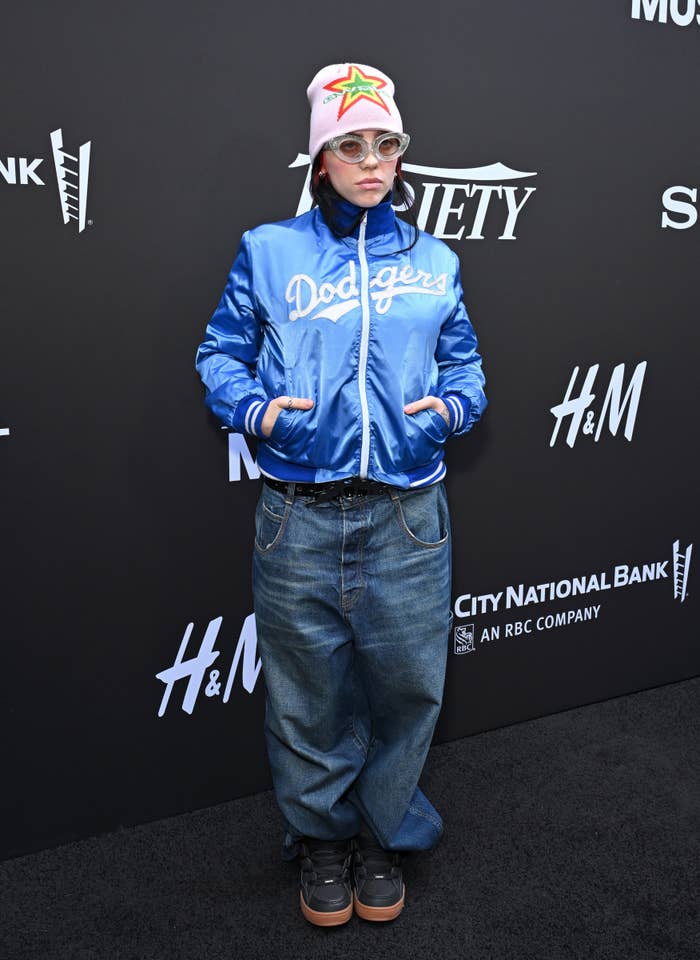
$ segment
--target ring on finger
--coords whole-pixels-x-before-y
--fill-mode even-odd
[[[287,409],[290,410],[293,408],[293,398],[290,396],[287,401]]]

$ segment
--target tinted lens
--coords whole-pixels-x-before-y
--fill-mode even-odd
[[[380,156],[385,159],[391,159],[399,154],[401,147],[401,142],[399,138],[395,136],[392,136],[379,139],[377,146]]]
[[[352,138],[345,138],[340,141],[337,146],[337,151],[342,158],[351,162],[357,161],[363,158],[364,151],[362,142]]]

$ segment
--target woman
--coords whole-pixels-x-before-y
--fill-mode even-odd
[[[343,63],[323,67],[309,85],[311,190],[317,206],[300,217],[247,231],[196,360],[210,407],[229,427],[258,438],[258,465],[265,479],[257,509],[253,573],[254,606],[266,689],[266,741],[277,800],[287,822],[282,856],[301,859],[301,910],[313,924],[332,925],[347,922],[353,910],[369,921],[394,919],[404,906],[400,852],[433,848],[442,832],[442,819],[417,786],[443,698],[450,612],[450,547],[442,446],[448,436],[467,432],[485,409],[484,382],[475,336],[462,302],[458,260],[444,243],[395,218],[391,197],[411,206],[399,161],[408,144],[389,76],[367,65]]]

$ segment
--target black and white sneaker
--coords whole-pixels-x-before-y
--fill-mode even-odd
[[[374,838],[361,835],[356,838],[352,865],[355,911],[363,919],[374,921],[385,921],[394,919],[400,914],[404,906],[405,892],[401,866],[401,857],[399,853],[384,850]]]
[[[303,915],[311,923],[321,926],[332,926],[346,923],[352,915],[353,905],[350,871],[352,851],[351,841],[325,841],[308,838],[301,842],[299,855],[301,868],[300,891],[300,902]]]

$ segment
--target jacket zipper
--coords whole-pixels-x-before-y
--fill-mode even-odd
[[[369,429],[369,417],[366,388],[366,374],[368,354],[370,321],[369,304],[369,285],[368,268],[365,250],[365,234],[367,219],[366,212],[359,227],[358,250],[361,280],[361,299],[362,325],[358,379],[362,418],[362,435],[360,465],[360,479],[366,479],[368,474],[369,448],[370,444]]]

